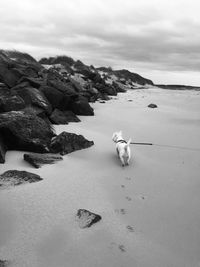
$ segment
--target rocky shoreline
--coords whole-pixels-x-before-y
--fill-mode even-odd
[[[62,159],[62,157],[49,155],[47,154],[52,153],[64,155],[73,151],[89,147],[93,145],[94,141],[89,141],[82,136],[71,133],[64,132],[57,136],[54,129],[53,124],[67,124],[71,122],[78,122],[81,120],[76,115],[93,116],[94,111],[89,102],[99,101],[102,103],[110,99],[110,96],[116,96],[118,92],[126,92],[127,89],[135,89],[143,87],[147,85],[153,85],[153,82],[127,70],[114,71],[110,68],[96,68],[93,66],[87,66],[79,60],[76,61],[69,57],[65,56],[60,56],[47,58],[43,58],[38,62],[30,55],[21,52],[0,50],[0,163],[5,163],[7,150],[18,150],[37,153],[38,154],[24,154],[24,159],[37,168],[45,164],[53,163],[58,160]],[[20,179],[20,185],[23,181],[19,174],[9,179]],[[0,180],[4,180],[2,174]],[[12,169],[11,173],[16,173]],[[16,182],[11,184],[15,186]]]

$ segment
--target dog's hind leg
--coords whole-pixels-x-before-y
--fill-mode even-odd
[[[119,150],[120,149],[116,148],[117,154],[119,158]]]
[[[122,167],[126,166],[125,165],[125,162],[123,157],[121,156],[120,155],[121,164],[122,162]]]

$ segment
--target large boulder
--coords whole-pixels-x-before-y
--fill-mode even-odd
[[[61,105],[63,98],[64,97],[62,92],[61,92],[55,88],[50,86],[41,86],[40,89],[40,91],[42,91],[52,106],[53,110],[55,108],[59,108]]]
[[[33,87],[27,86],[27,83],[22,83],[11,89],[12,93],[13,93],[21,97],[24,101],[26,105],[31,105],[39,107],[43,109],[48,114],[50,114],[52,110],[52,109],[51,105],[48,100],[45,96],[40,90]]]
[[[81,92],[83,90],[83,86],[82,88],[81,84],[71,77],[69,77],[69,79],[71,83],[77,92]]]
[[[12,67],[12,65],[7,62],[1,61],[0,59],[0,80],[3,82],[10,88],[16,85],[18,81],[23,75],[23,73],[21,71],[14,67]]]
[[[51,142],[52,137],[55,136],[52,126],[37,116],[32,114],[29,114],[23,111],[11,111],[4,113],[0,114],[0,132],[3,139],[5,143],[9,150],[19,150],[35,152],[44,153],[49,151],[49,146]]]
[[[89,104],[87,100],[83,98],[79,98],[79,99],[73,102],[71,102],[70,106],[70,110],[71,110],[77,115],[82,115],[89,116],[94,115],[94,111],[92,107]]]
[[[63,159],[61,156],[59,156],[51,154],[44,154],[36,153],[32,153],[30,154],[24,154],[24,160],[26,161],[36,168],[40,168],[42,165],[47,164],[52,164]]]
[[[90,141],[86,139],[81,135],[77,135],[73,133],[63,132],[60,134],[52,140],[51,145],[51,152],[54,153],[59,153],[62,155],[64,155],[70,153],[74,151],[91,147],[95,143],[92,141]]]
[[[37,182],[43,180],[40,176],[26,171],[10,170],[9,170],[0,175],[0,188],[3,189],[13,186],[17,186],[22,184],[29,183]]]
[[[68,81],[60,74],[57,71],[50,69],[48,72],[46,80],[47,85],[55,88],[64,94],[71,95],[77,95],[77,93],[70,81]]]
[[[55,124],[68,124],[70,122],[78,122],[81,120],[71,111],[60,111],[59,109],[55,109],[52,113],[50,117],[49,117],[52,123]]]
[[[22,53],[15,51],[8,51],[0,50],[0,80],[2,81],[10,88],[14,87],[18,83],[20,79],[24,76],[35,78],[39,78],[39,72],[41,71],[42,67],[42,66],[33,59],[30,55],[23,53]]]

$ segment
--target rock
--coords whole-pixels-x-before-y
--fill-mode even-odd
[[[63,159],[61,156],[58,156],[50,154],[42,154],[36,153],[32,153],[30,154],[24,154],[24,160],[26,161],[36,168],[40,168],[42,165],[47,164],[52,164]]]
[[[33,78],[37,78],[40,70],[42,69],[42,66],[28,54],[22,53],[15,51],[10,51],[0,50],[0,80],[2,81],[10,88],[14,87],[19,81],[23,76],[25,76]]]
[[[40,88],[40,89],[44,94],[52,106],[53,110],[54,108],[58,108],[61,107],[61,103],[64,96],[62,92],[61,92],[55,88],[50,86],[43,86],[41,87]]]
[[[57,109],[55,109],[52,113],[50,117],[51,122],[55,124],[68,124],[70,122],[80,122],[80,119],[71,111],[61,111]]]
[[[122,83],[118,82],[114,81],[116,82],[113,82],[112,84],[117,92],[122,92],[122,93],[127,91],[126,86],[125,87]]]
[[[152,103],[147,106],[150,108],[157,108],[157,105]]]
[[[11,67],[12,65],[8,62],[2,61],[0,56],[0,80],[2,81],[10,88],[16,85],[18,81],[23,75],[19,70],[13,67]]]
[[[26,171],[10,170],[9,170],[0,175],[0,188],[7,188],[13,186],[21,185],[21,184],[37,182],[43,180],[40,176]]]
[[[23,99],[20,96],[16,95],[6,94],[8,95],[3,95],[5,96],[0,95],[0,112],[5,112],[12,111],[17,111],[22,109],[25,108],[25,104]]]
[[[103,93],[99,93],[98,95],[98,99],[100,99],[104,101],[107,101],[111,99],[108,95]]]
[[[91,147],[95,143],[92,141],[90,141],[86,139],[81,135],[77,135],[73,133],[63,132],[60,134],[52,140],[51,145],[51,152],[54,153],[59,153],[62,155],[64,155],[70,153],[74,151]]]
[[[77,92],[79,92],[83,91],[83,89],[80,83],[78,82],[74,79],[70,77],[69,78],[69,79],[71,83]]]
[[[42,119],[37,116],[32,114],[28,114],[23,111],[12,111],[0,114],[0,132],[3,139],[5,143],[9,150],[20,150],[34,152],[42,153],[49,152],[49,147],[52,138],[55,134],[51,124],[49,124]]]
[[[94,113],[93,109],[86,100],[78,99],[80,100],[75,101],[70,104],[70,108],[69,109],[73,111],[76,115],[82,115],[89,116],[94,115]]]
[[[76,216],[76,220],[78,221],[79,225],[80,228],[84,228],[92,226],[95,222],[96,223],[102,219],[100,215],[96,214],[84,209],[79,209]]]
[[[1,135],[0,136],[0,163],[5,163],[5,156],[7,149],[6,145],[5,144]]]
[[[5,260],[0,260],[0,267],[4,267],[8,266],[9,262]]]
[[[37,89],[33,87],[27,87],[26,84],[23,83],[22,85],[18,85],[10,90],[14,93],[21,97],[24,101],[26,105],[34,105],[43,109],[44,109],[47,114],[50,114],[52,110],[51,104],[49,102],[43,93]]]
[[[43,83],[45,83],[43,78],[39,78],[25,77],[23,76],[18,82],[19,84],[22,83],[26,82],[28,85],[28,86],[33,87],[38,89],[42,86],[45,84]]]
[[[74,88],[72,84],[66,80],[63,76],[56,71],[51,69],[48,71],[47,78],[47,85],[55,88],[61,92],[65,95],[77,95],[77,93]]]

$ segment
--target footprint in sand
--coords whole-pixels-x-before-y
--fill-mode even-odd
[[[126,252],[126,249],[124,245],[122,244],[117,244],[114,242],[112,242],[109,247],[111,249],[118,247],[118,249],[122,252]]]
[[[126,227],[129,232],[135,232],[134,228],[131,226],[129,225]]]
[[[126,214],[126,210],[122,208],[123,209],[115,209],[115,212],[119,214],[125,215]]]
[[[119,248],[121,252],[126,252],[125,246],[120,244],[119,246],[118,244],[118,248]]]
[[[131,197],[127,196],[126,195],[126,199],[129,201],[133,200],[132,199]]]

